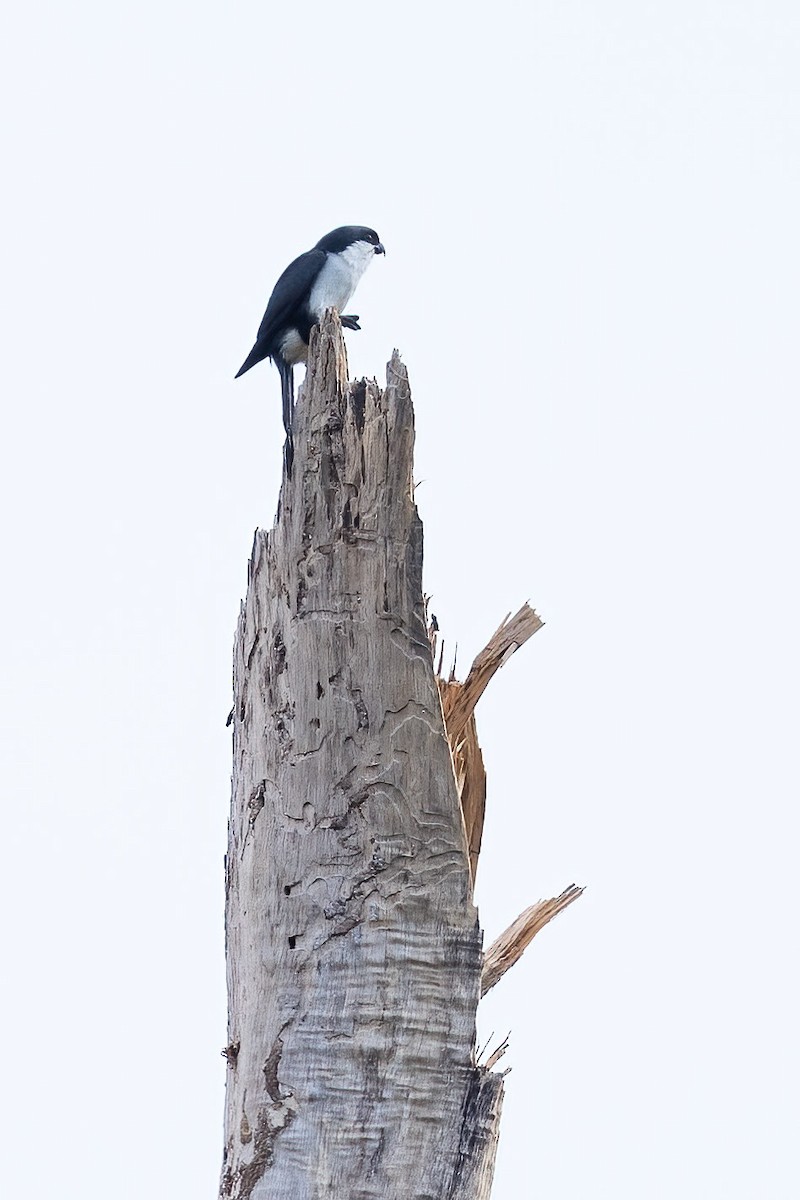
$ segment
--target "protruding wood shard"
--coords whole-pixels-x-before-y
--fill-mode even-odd
[[[450,739],[455,742],[463,730],[478,701],[497,670],[535,633],[545,624],[526,602],[513,617],[508,613],[482,651],[477,655],[463,684],[449,688],[444,701],[445,718]],[[450,680],[451,685],[456,681]]]
[[[481,996],[485,995],[519,959],[536,934],[550,921],[581,895],[584,889],[571,884],[563,893],[552,899],[539,901],[529,907],[496,939],[485,953],[481,979]]]
[[[475,706],[494,675],[525,642],[544,625],[542,621],[526,602],[513,617],[507,616],[475,659],[465,681],[461,683],[452,676],[446,680],[437,675],[444,720],[458,787],[469,854],[471,877],[474,886],[483,831],[486,796],[486,775],[477,735],[474,713]],[[436,656],[437,630],[430,628],[429,633],[434,661]]]

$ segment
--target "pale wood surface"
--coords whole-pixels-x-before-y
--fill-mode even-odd
[[[284,483],[276,526],[256,535],[234,653],[234,759],[226,879],[229,1045],[221,1197],[245,1200],[484,1200],[489,1195],[502,1096],[502,1078],[474,1065],[475,1019],[482,969],[481,936],[473,903],[467,842],[425,625],[421,587],[422,533],[412,494],[413,415],[406,371],[395,353],[384,391],[374,383],[349,385],[338,318],[329,315],[312,338],[309,373],[297,404],[293,477]]]

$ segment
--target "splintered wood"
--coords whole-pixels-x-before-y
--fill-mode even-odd
[[[474,708],[495,673],[544,623],[526,602],[513,617],[507,616],[475,659],[465,681],[461,683],[452,677],[446,680],[437,674],[443,714],[461,805],[469,855],[471,876],[474,885],[483,830],[486,794],[486,776],[474,718]],[[436,657],[437,630],[428,627],[434,661]]]
[[[481,996],[485,995],[519,959],[536,934],[550,921],[581,895],[584,889],[571,884],[563,893],[552,899],[539,901],[529,907],[496,939],[485,953],[481,981]]]
[[[513,617],[509,614],[501,623],[484,648],[476,657],[464,682],[441,678],[441,652],[437,679],[445,724],[461,806],[470,865],[471,880],[474,886],[482,837],[486,799],[486,774],[477,735],[474,708],[495,673],[544,624],[536,613],[526,602]],[[557,897],[537,902],[526,909],[491,946],[484,954],[481,982],[481,996],[489,991],[520,958],[536,934],[550,921],[582,894],[584,889],[571,885]],[[435,662],[438,642],[438,626],[429,622],[428,633]]]

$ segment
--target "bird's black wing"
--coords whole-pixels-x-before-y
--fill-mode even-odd
[[[307,297],[327,258],[324,251],[315,248],[298,257],[287,267],[278,280],[271,295],[252,350],[237,374],[237,378],[277,349],[274,343],[275,336],[292,320],[295,310],[301,307]]]

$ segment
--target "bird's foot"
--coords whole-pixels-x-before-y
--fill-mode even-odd
[[[356,331],[362,329],[358,322],[360,318],[356,315],[341,315],[340,319],[342,327]]]

